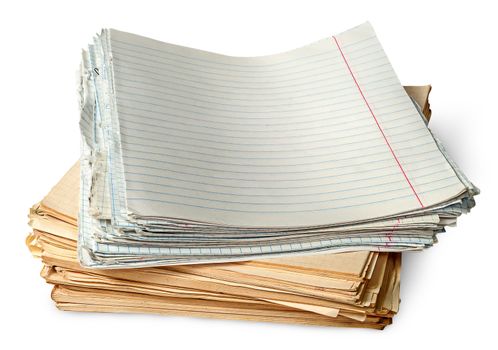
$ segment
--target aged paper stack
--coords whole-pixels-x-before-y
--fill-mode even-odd
[[[81,75],[81,124],[82,141],[78,257],[83,266],[99,268],[124,268],[237,261],[323,252],[340,252],[366,250],[393,252],[425,248],[434,244],[437,234],[474,206],[474,196],[479,192],[459,169],[427,127],[421,115],[399,82],[371,26],[367,23],[343,33],[282,54],[249,58],[231,57],[173,45],[115,30],[103,30],[84,54]]]
[[[43,262],[42,276],[54,286],[52,297],[59,309],[76,311],[152,313],[195,316],[318,325],[374,328],[381,329],[391,321],[399,306],[400,274],[401,253],[365,251],[280,258],[255,261],[218,264],[104,270],[81,267],[77,259],[77,217],[79,209],[79,165],[77,162],[41,202],[30,210],[30,225],[34,231],[27,237],[27,244],[34,256],[41,258]],[[427,118],[431,116],[428,101],[429,86],[421,87],[405,87]]]
[[[297,323],[308,324],[381,328],[390,323],[399,306],[399,282],[401,257],[400,253],[356,252],[218,264],[107,270],[82,268],[77,259],[77,223],[76,216],[79,208],[79,165],[75,164],[44,199],[30,211],[30,222],[33,232],[26,240],[34,256],[41,257],[44,264],[42,276],[54,286],[52,297],[61,310],[115,312],[140,312]]]

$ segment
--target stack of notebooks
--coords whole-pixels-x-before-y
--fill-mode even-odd
[[[398,310],[401,251],[426,248],[436,242],[436,235],[475,205],[473,197],[479,192],[450,159],[441,144],[426,127],[430,112],[427,98],[430,87],[402,87],[368,22],[341,34],[283,54],[253,58],[235,58],[177,46],[113,30],[103,30],[83,56],[80,85],[82,149],[81,159],[31,212],[29,220],[34,232],[26,240],[33,254],[43,259],[43,278],[55,285],[52,295],[60,309],[80,311],[145,312],[324,325],[384,328]]]

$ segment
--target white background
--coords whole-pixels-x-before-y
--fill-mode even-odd
[[[88,1],[79,2],[19,1],[0,4],[0,81],[1,97],[0,156],[2,235],[0,257],[2,264],[1,286],[0,341],[25,347],[87,349],[91,347],[156,348],[316,349],[363,348],[372,347],[414,349],[437,346],[453,349],[470,346],[490,348],[495,340],[497,311],[496,264],[498,247],[496,217],[498,143],[497,114],[498,47],[497,10],[479,1],[470,1],[467,6],[433,1],[388,2],[378,1],[276,2],[251,0],[244,3],[233,1],[168,2],[164,1]],[[50,288],[39,276],[40,262],[32,258],[24,245],[28,208],[42,198],[79,156],[79,141],[76,75],[81,50],[102,27],[112,27],[173,43],[226,54],[245,56],[269,54],[291,49],[346,30],[367,20],[371,22],[403,84],[433,84],[431,102],[433,113],[431,127],[444,142],[453,157],[482,192],[472,213],[459,219],[458,226],[439,236],[441,242],[425,252],[403,254],[401,308],[392,325],[381,331],[298,326],[141,315],[80,314],[57,311],[50,298]]]

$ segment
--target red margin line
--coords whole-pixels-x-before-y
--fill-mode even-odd
[[[357,80],[354,75],[350,66],[339,44],[337,39],[334,35],[333,38],[346,65],[365,103],[368,108],[378,127],[389,149],[392,154],[402,173],[422,208],[425,208],[422,202],[409,179],[397,157],[377,119],[363,92]]]
[[[387,236],[389,240],[390,241],[385,243],[386,247],[390,245],[389,244],[392,240],[392,236],[395,231],[397,227],[400,223],[400,219],[398,218],[396,223],[393,226],[391,231],[387,233]]]

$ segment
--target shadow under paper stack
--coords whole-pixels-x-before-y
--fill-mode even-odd
[[[59,309],[72,311],[150,313],[317,325],[372,328],[381,329],[390,323],[399,306],[401,253],[363,251],[332,254],[322,254],[231,263],[126,269],[94,269],[81,267],[77,258],[77,219],[79,207],[79,166],[77,162],[41,202],[30,210],[30,225],[33,231],[27,238],[27,244],[33,255],[43,261],[42,277],[53,286],[52,297]],[[429,86],[418,87],[406,87],[408,94],[417,102],[427,119],[431,116],[428,102]]]

